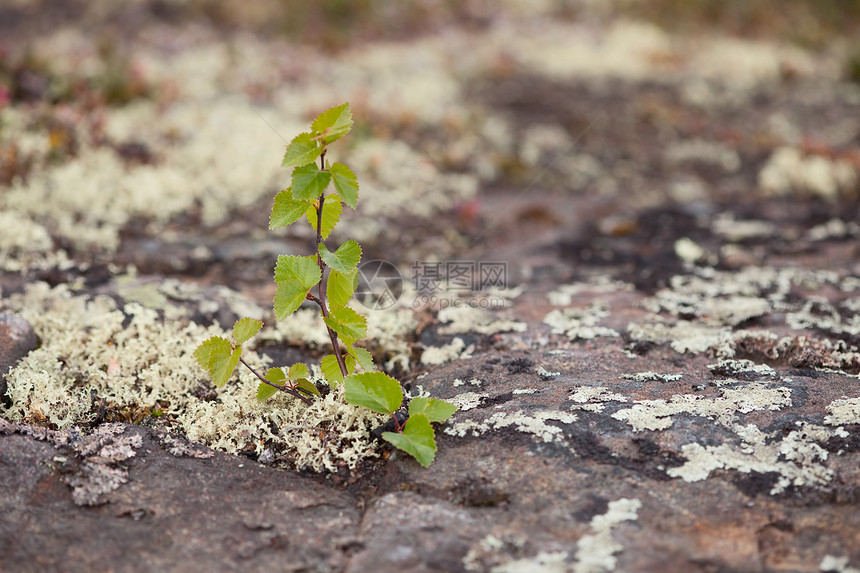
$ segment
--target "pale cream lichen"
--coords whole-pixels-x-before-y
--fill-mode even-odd
[[[759,174],[759,186],[769,194],[784,195],[792,193],[816,195],[832,201],[837,199],[842,195],[847,195],[855,189],[858,178],[858,172],[849,160],[833,160],[817,155],[804,156],[799,149],[792,147],[781,147],[775,151]]]
[[[674,247],[674,251],[677,257],[686,263],[691,264],[699,262],[715,262],[714,257],[709,255],[707,251],[697,243],[688,237],[683,237],[675,241]]]
[[[501,22],[490,31],[489,37],[484,39],[485,50],[498,50],[497,46],[503,46],[516,62],[532,72],[553,78],[586,77],[621,77],[634,78],[646,76],[653,73],[653,63],[649,62],[646,55],[670,52],[670,42],[667,35],[652,25],[616,19],[612,25],[599,32],[599,41],[594,41],[590,34],[583,34],[578,26],[567,24],[557,21],[542,23],[540,34],[522,35],[508,23]]]
[[[639,499],[622,498],[610,502],[606,513],[592,518],[589,524],[590,533],[580,538],[577,543],[577,550],[575,554],[576,561],[572,569],[574,573],[598,573],[614,570],[616,565],[616,554],[623,550],[623,546],[612,537],[613,530],[625,521],[634,521],[638,519],[638,513],[643,505]]]
[[[499,316],[495,313],[483,308],[467,306],[450,306],[440,310],[438,314],[438,321],[444,325],[439,328],[440,334],[457,334],[468,333],[493,334],[503,332],[524,332],[527,327],[526,323]]]
[[[368,140],[358,144],[346,159],[351,169],[361,175],[362,214],[368,216],[389,215],[393,212],[408,212],[423,218],[429,218],[439,211],[449,209],[457,202],[465,201],[473,197],[477,191],[478,179],[470,175],[444,174],[426,157],[402,141],[380,140]],[[363,222],[348,225],[349,231],[360,239],[372,236],[377,231]]]
[[[656,315],[651,321],[628,324],[627,329],[632,339],[660,344],[668,343],[672,349],[679,353],[702,353],[714,348],[727,345],[731,338],[730,334],[723,329],[716,326],[707,326],[691,321],[682,320],[672,324],[668,324]]]
[[[467,411],[479,407],[489,396],[479,394],[475,392],[463,392],[447,400],[456,406],[457,406],[459,411]]]
[[[805,423],[798,423],[798,428],[781,437],[779,431],[767,435],[754,425],[732,426],[733,431],[741,437],[741,445],[722,444],[718,446],[703,446],[697,443],[682,445],[681,452],[687,460],[684,465],[667,470],[667,474],[691,482],[705,480],[714,469],[732,469],[745,473],[754,472],[764,474],[775,472],[780,476],[770,491],[771,495],[781,494],[789,487],[818,486],[824,485],[832,479],[834,472],[823,464],[829,453],[817,443],[831,437],[832,432],[821,427]]]
[[[336,471],[340,463],[353,468],[365,458],[376,456],[376,446],[368,432],[384,421],[381,415],[344,403],[340,388],[307,407],[296,400],[277,395],[262,403],[256,401],[257,380],[242,370],[237,379],[217,391],[215,400],[205,401],[194,396],[195,390],[206,381],[192,354],[195,345],[213,334],[224,335],[219,327],[204,328],[185,319],[160,319],[156,311],[131,302],[120,308],[112,298],[77,296],[65,286],[51,288],[43,283],[33,283],[21,294],[12,295],[6,303],[30,322],[43,344],[23,358],[6,378],[13,405],[3,413],[12,420],[44,419],[61,429],[94,420],[102,399],[110,408],[148,413],[157,411],[177,425],[191,439],[231,453],[251,449],[259,455],[273,445],[295,464],[319,471]],[[246,358],[256,368],[264,368],[265,361],[250,352]]]
[[[432,346],[425,349],[421,356],[421,363],[425,365],[436,365],[455,360],[471,358],[471,354],[474,350],[474,345],[471,344],[467,347],[464,341],[460,337],[455,337],[450,343],[437,347]]]
[[[860,315],[854,313],[854,308],[850,305],[857,304],[849,300],[840,305],[835,305],[822,297],[811,297],[800,310],[786,314],[786,325],[798,330],[816,328],[836,334],[856,336],[860,333]],[[840,312],[840,307],[844,308],[845,312]]]
[[[642,372],[630,374],[622,374],[620,377],[621,379],[637,381],[638,382],[645,382],[652,381],[667,382],[676,381],[681,379],[683,375],[681,374],[662,374],[651,371],[645,371],[647,372]]]
[[[701,139],[686,139],[668,144],[664,152],[664,156],[669,162],[677,164],[692,163],[714,165],[721,168],[726,173],[734,173],[741,167],[741,160],[737,151],[727,145],[718,142]]]
[[[552,332],[556,334],[563,334],[571,340],[588,340],[600,337],[616,337],[620,334],[614,329],[599,325],[600,321],[609,315],[609,310],[605,304],[595,302],[584,308],[572,307],[552,310],[544,318],[543,322],[552,327]]]
[[[538,365],[535,369],[535,373],[543,380],[549,380],[557,377],[561,375],[561,371],[550,371],[546,370],[543,366]]]
[[[835,400],[826,406],[827,415],[824,420],[825,424],[837,426],[851,424],[860,424],[860,398],[846,398]]]
[[[571,570],[568,561],[569,556],[567,552],[560,551],[558,552],[540,552],[533,557],[513,560],[503,564],[494,566],[490,569],[491,573],[566,573]]]
[[[611,392],[607,387],[599,386],[580,386],[571,391],[569,398],[575,404],[574,408],[581,410],[596,412],[602,412],[605,408],[605,402],[629,402],[628,398],[621,394]]]
[[[750,332],[732,330],[749,320],[774,313],[783,313],[788,326],[795,328],[815,327],[839,333],[852,334],[860,328],[849,298],[838,306],[821,299],[811,298],[800,308],[789,298],[795,289],[815,290],[827,286],[849,292],[853,284],[837,272],[791,268],[749,267],[733,272],[719,271],[709,268],[698,268],[694,273],[672,277],[668,286],[642,302],[642,307],[652,313],[637,322],[628,323],[628,333],[633,340],[669,345],[678,352],[701,353],[711,351],[721,358],[732,358],[737,342],[748,336]],[[829,340],[822,340],[821,345],[829,344],[836,360],[835,352],[855,353],[855,348],[835,348]],[[846,354],[833,364],[850,364],[853,358]],[[761,331],[757,336],[772,336]],[[826,312],[818,312],[818,305]]]
[[[833,218],[823,223],[807,229],[806,236],[810,241],[824,241],[832,239],[842,239],[850,237],[860,237],[860,226],[856,222],[850,221],[846,222],[838,218]]]
[[[568,152],[573,145],[573,141],[561,126],[554,124],[538,124],[527,127],[521,136],[519,158],[524,164],[535,166],[548,155],[561,154]]]
[[[711,222],[711,228],[713,232],[731,242],[740,242],[765,237],[772,237],[777,231],[776,225],[770,221],[755,219],[736,220],[733,213],[721,213]]]
[[[135,456],[142,443],[141,435],[124,435],[126,427],[120,424],[102,424],[90,434],[73,443],[74,451],[84,458],[79,469],[64,477],[64,481],[72,488],[72,498],[77,505],[88,506],[104,503],[103,496],[118,488],[127,481],[128,471],[117,464]]]
[[[493,429],[498,429],[513,426],[516,430],[536,436],[542,442],[550,442],[563,443],[563,432],[561,428],[547,424],[548,421],[558,421],[564,424],[570,424],[577,420],[577,416],[569,412],[547,410],[530,413],[524,411],[508,412],[498,412],[483,421],[468,420],[446,424],[444,432],[450,435],[462,437],[468,435],[479,436]]]
[[[308,407],[296,400],[277,395],[262,403],[256,400],[257,380],[243,375],[239,383],[233,382],[219,392],[219,400],[210,402],[198,401],[190,405],[179,421],[189,439],[202,442],[222,450],[233,453],[250,449],[259,455],[263,453],[269,441],[278,444],[297,466],[320,471],[337,471],[339,463],[353,470],[362,460],[378,456],[377,446],[370,438],[369,432],[384,422],[385,417],[372,411],[345,403],[342,385],[321,399],[317,399]]]
[[[604,275],[600,275],[588,281],[562,285],[546,295],[549,303],[554,306],[571,306],[574,296],[588,294],[608,294],[618,292],[629,292],[634,290],[634,286],[629,283],[613,280],[608,276]]]
[[[837,557],[829,554],[824,557],[819,565],[819,570],[823,572],[850,573],[860,573],[860,568],[857,568],[849,566],[849,557]]]
[[[646,400],[636,401],[633,407],[620,410],[614,413],[611,417],[627,422],[635,432],[646,430],[665,430],[674,424],[673,416],[682,413],[713,419],[724,425],[730,423],[738,412],[748,413],[757,410],[777,410],[791,405],[791,390],[785,387],[772,388],[757,382],[743,383],[737,388],[720,388],[720,397],[710,398],[699,395],[676,395],[668,400]]]
[[[707,368],[713,373],[718,373],[724,375],[736,375],[742,373],[751,373],[771,377],[776,377],[778,376],[775,370],[767,364],[757,364],[748,359],[722,359],[716,363],[707,365]]]

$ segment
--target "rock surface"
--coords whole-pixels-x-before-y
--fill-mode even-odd
[[[5,375],[20,359],[37,346],[38,340],[30,324],[22,318],[13,314],[0,313],[0,401],[7,407],[12,404],[6,392],[7,389]]]
[[[0,107],[9,104],[12,141],[0,137],[0,397],[0,571],[302,571],[363,572],[840,571],[860,571],[860,154],[860,90],[837,73],[839,46],[820,52],[726,36],[681,39],[642,22],[541,8],[501,7],[447,21],[447,33],[392,33],[401,43],[367,42],[337,53],[240,31],[272,24],[281,4],[234,15],[225,7],[203,12],[134,1],[115,13],[82,7],[80,26],[53,33],[65,10],[22,2],[0,10],[0,30],[40,49],[2,64],[14,89],[0,88]],[[410,388],[457,403],[460,411],[437,429],[438,455],[429,469],[369,438],[370,423],[332,408],[299,419],[291,402],[255,402],[255,380],[240,377],[213,389],[190,355],[195,345],[246,314],[269,322],[248,358],[260,364],[316,361],[327,351],[311,310],[271,327],[272,265],[277,254],[306,251],[310,234],[267,235],[271,195],[283,186],[281,139],[340,96],[352,99],[361,128],[343,154],[362,184],[358,217],[343,215],[344,235],[361,239],[365,259],[385,259],[402,269],[406,285],[395,308],[371,314],[368,346],[377,362]],[[462,288],[430,296],[409,284],[408,272],[442,261],[503,266],[502,288]],[[112,53],[83,32],[101,22],[128,32]],[[336,426],[350,418],[358,438]]]

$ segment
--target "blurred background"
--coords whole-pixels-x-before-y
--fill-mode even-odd
[[[467,256],[512,260],[538,256],[523,245],[550,246],[575,268],[582,264],[653,266],[668,252],[674,261],[679,237],[691,240],[691,259],[734,267],[763,262],[754,245],[770,240],[792,243],[805,236],[856,239],[860,128],[860,0],[684,0],[400,1],[186,0],[89,1],[7,0],[0,7],[0,266],[6,274],[28,273],[63,283],[62,269],[77,267],[105,276],[131,265],[141,274],[167,274],[243,288],[269,278],[274,255],[305,248],[308,231],[288,228],[273,237],[265,228],[273,195],[289,181],[279,164],[285,144],[323,109],[349,100],[357,128],[336,154],[357,173],[362,187],[358,217],[345,217],[337,232],[363,241],[366,258],[382,258],[407,267],[412,261]],[[833,260],[847,265],[857,253],[846,246]],[[655,287],[639,272],[637,287]],[[797,260],[797,249],[783,249],[787,260]]]

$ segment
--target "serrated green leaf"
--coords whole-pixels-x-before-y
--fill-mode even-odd
[[[301,363],[297,363],[292,365],[289,369],[288,378],[291,380],[296,380],[309,377],[310,374],[309,369],[305,364]]]
[[[269,398],[273,395],[279,391],[274,387],[265,383],[261,382],[258,386],[257,394],[256,397],[258,401],[263,401]]]
[[[329,171],[331,173],[335,191],[340,197],[344,203],[354,209],[356,209],[359,192],[359,187],[357,177],[351,169],[342,163],[336,163],[330,166]]]
[[[357,362],[365,371],[370,372],[375,370],[372,354],[367,349],[350,345],[347,348],[348,353],[355,358]]]
[[[443,422],[450,418],[457,410],[457,406],[440,399],[424,397],[416,397],[411,400],[409,406],[409,415],[422,414],[426,415],[431,422]]]
[[[337,359],[334,355],[327,355],[322,358],[320,366],[324,376],[331,386],[335,386],[343,382],[344,378],[339,366]],[[355,365],[355,359],[348,355],[344,357],[344,361],[348,374],[354,373]]]
[[[263,382],[262,381],[258,387],[257,396],[257,401],[263,401],[275,394],[279,389]],[[266,373],[265,378],[269,381],[276,384],[282,385],[286,378],[284,371],[280,368],[270,368]]]
[[[323,194],[331,179],[331,173],[321,170],[314,163],[295,168],[292,174],[292,183],[291,185],[293,200],[312,200]]]
[[[393,378],[381,372],[366,372],[359,374],[353,374],[345,378],[345,400],[349,403],[365,407],[375,412],[389,415],[399,408],[403,398],[402,390],[399,382]]]
[[[212,368],[211,372],[214,384],[218,387],[224,386],[232,375],[239,362],[242,350],[241,345],[237,345],[229,356],[214,360],[211,364]]]
[[[286,380],[286,376],[284,372],[281,368],[270,368],[266,373],[265,378],[271,382],[279,384]]]
[[[352,297],[357,286],[358,282],[358,270],[357,268],[348,273],[344,273],[334,270],[329,273],[326,288],[326,294],[328,301],[330,307],[337,307],[346,305]]]
[[[301,391],[306,394],[320,396],[320,393],[317,387],[310,381],[307,379],[304,378],[296,380],[296,389]]]
[[[435,433],[426,414],[415,414],[409,416],[402,433],[384,432],[381,437],[398,448],[413,456],[423,467],[428,467],[434,461],[437,448],[435,441]]]
[[[329,316],[324,318],[325,323],[328,327],[337,332],[341,340],[346,344],[352,344],[356,341],[366,337],[367,324],[366,318],[358,313],[350,307],[343,306],[330,309]]]
[[[232,344],[225,338],[217,336],[213,336],[203,342],[195,349],[194,354],[195,358],[200,366],[204,369],[210,371],[210,365],[214,357],[219,356],[229,356],[232,351]]]
[[[351,239],[343,243],[333,254],[328,250],[325,245],[321,243],[319,247],[319,252],[322,259],[328,267],[343,273],[348,273],[356,269],[357,264],[360,260],[362,251],[358,242]]]
[[[329,144],[346,135],[351,129],[353,122],[350,108],[348,103],[345,103],[329,109],[319,115],[312,123],[311,128],[320,136],[323,141],[323,145]]]
[[[335,227],[338,222],[342,212],[342,205],[339,197],[335,195],[329,195],[324,198],[322,222],[322,231],[321,235],[323,239],[327,238]],[[307,210],[305,214],[312,228],[317,231],[317,220],[318,216],[315,201]]]
[[[323,150],[323,146],[316,141],[312,133],[307,132],[297,135],[290,143],[287,147],[284,158],[281,166],[287,168],[301,166],[314,162],[321,154]]]
[[[216,387],[224,386],[227,382],[238,364],[242,351],[241,344],[233,348],[231,343],[223,337],[212,337],[202,343],[195,351],[195,357],[200,365],[208,371]]]
[[[281,191],[276,195],[270,217],[269,229],[273,230],[293,223],[306,213],[312,202],[305,200],[297,200],[293,198],[291,187]]]
[[[305,257],[280,255],[275,268],[275,281],[278,286],[274,299],[274,311],[277,319],[281,320],[287,317],[299,307],[305,299],[308,292],[312,287],[319,283],[321,276],[321,272],[314,257]]]
[[[247,341],[259,332],[263,325],[262,321],[255,319],[244,317],[235,323],[233,329],[233,336],[237,343],[241,344]]]

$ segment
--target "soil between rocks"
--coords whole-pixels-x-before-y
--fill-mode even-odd
[[[267,466],[250,457],[224,454],[170,433],[147,414],[142,425],[119,423],[121,412],[101,412],[90,426],[58,430],[34,419],[0,422],[0,569],[12,571],[842,571],[860,569],[860,333],[858,323],[860,189],[855,185],[826,200],[803,188],[772,196],[760,189],[759,175],[779,145],[767,119],[786,114],[799,131],[823,134],[824,143],[807,146],[808,155],[856,162],[860,131],[827,140],[845,118],[860,117],[860,99],[839,96],[845,84],[792,77],[726,98],[720,106],[694,106],[683,98],[684,82],[546,78],[517,69],[495,76],[474,78],[464,91],[467,102],[509,119],[518,140],[536,123],[558,126],[568,137],[531,167],[520,155],[503,158],[496,178],[483,182],[474,200],[428,218],[407,213],[389,218],[379,235],[363,241],[365,259],[383,258],[403,266],[439,251],[446,260],[505,261],[508,288],[522,290],[492,317],[518,320],[525,328],[456,328],[434,311],[408,339],[413,361],[402,380],[461,406],[453,420],[437,430],[438,458],[428,470],[398,452],[349,470],[322,476]],[[169,222],[156,234],[143,222],[126,222],[115,253],[69,249],[72,264],[0,274],[3,297],[22,292],[30,283],[75,284],[79,294],[105,294],[125,301],[112,269],[135,265],[141,282],[175,279],[208,288],[226,285],[265,309],[269,303],[272,259],[301,247],[301,236],[262,241],[253,233],[265,224],[268,199],[246,207],[229,227],[208,227],[192,214]],[[420,363],[421,352],[459,339],[472,350],[438,366]],[[193,321],[229,326],[236,317],[226,302],[215,311],[188,300]],[[696,140],[716,144],[701,155],[667,154],[666,149]],[[589,157],[606,169],[572,170],[563,160],[572,154]],[[292,346],[283,352],[290,359],[319,353],[315,348]],[[424,134],[404,129],[401,139],[417,143]],[[709,155],[728,152],[730,169]]]

